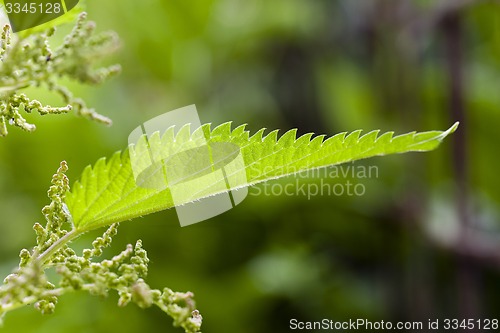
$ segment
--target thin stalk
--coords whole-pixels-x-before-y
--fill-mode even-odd
[[[42,253],[40,255],[35,257],[35,259],[41,266],[53,255],[58,251],[65,245],[82,234],[76,229],[72,229],[72,230],[59,239],[55,242],[48,248]]]

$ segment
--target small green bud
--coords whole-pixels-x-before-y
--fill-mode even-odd
[[[86,259],[90,259],[92,255],[92,250],[88,249],[84,249],[83,252],[83,257]]]
[[[152,289],[154,290],[151,290],[151,296],[154,303],[159,302],[161,298],[161,294],[162,294],[160,290],[156,289]]]
[[[43,314],[50,314],[54,313],[55,309],[55,303],[50,302],[46,300],[42,300],[36,303],[35,304],[35,308],[41,312]]]
[[[119,294],[118,306],[123,307],[127,305],[132,299],[132,294],[128,292],[120,291]]]
[[[22,249],[19,255],[20,259],[21,259],[19,267],[25,267],[28,263],[31,257],[31,256],[30,252],[26,249]]]

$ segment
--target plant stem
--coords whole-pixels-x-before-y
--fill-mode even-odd
[[[41,254],[37,257],[34,259],[39,262],[41,266],[54,254],[69,242],[81,235],[81,234],[82,233],[75,229],[73,229],[70,231],[62,237],[55,242]]]
[[[15,310],[24,306],[30,305],[40,300],[40,298],[51,296],[60,296],[67,292],[76,290],[70,287],[63,287],[55,289],[45,291],[42,297],[39,295],[34,295],[23,298],[21,302],[12,303],[4,304],[0,304],[0,316],[10,311]],[[89,290],[95,285],[90,283],[81,286],[81,290]]]

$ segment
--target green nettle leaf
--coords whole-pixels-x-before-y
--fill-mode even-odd
[[[390,132],[379,135],[379,131],[373,131],[361,136],[361,130],[350,133],[341,133],[326,139],[324,135],[313,137],[312,133],[296,138],[296,130],[290,130],[279,138],[277,129],[264,136],[264,128],[251,137],[243,124],[231,131],[231,123],[225,123],[211,130],[210,124],[206,124],[191,133],[189,126],[185,126],[176,133],[170,127],[162,136],[157,132],[147,139],[144,135],[136,145],[132,145],[123,152],[116,152],[110,160],[100,159],[93,168],[89,166],[85,169],[80,180],[74,184],[72,191],[67,195],[66,203],[72,215],[75,228],[82,232],[192,202],[224,192],[250,186],[258,183],[304,171],[376,156],[416,151],[427,151],[435,149],[444,138],[456,130],[458,122],[446,131],[413,132],[397,136]],[[238,155],[243,159],[242,167],[236,170],[226,169],[226,176],[230,177],[232,173],[244,172],[244,177],[238,177],[229,184],[217,184],[222,181],[203,176],[226,164]],[[201,157],[204,147],[212,152],[210,166],[204,164]],[[175,188],[175,204],[172,194]],[[186,193],[178,198],[178,192]],[[137,174],[137,170],[148,171]]]

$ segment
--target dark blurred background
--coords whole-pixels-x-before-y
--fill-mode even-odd
[[[251,132],[264,128],[328,134],[359,129],[404,132],[447,128],[456,121],[462,122],[457,132],[435,151],[369,159],[355,165],[377,167],[379,176],[366,179],[324,179],[331,184],[349,180],[367,189],[362,196],[255,195],[263,186],[251,189],[248,198],[235,209],[202,223],[180,229],[174,210],[123,223],[108,256],[121,251],[127,243],[142,239],[151,259],[149,281],[152,287],[194,292],[204,320],[203,332],[289,332],[289,320],[344,320],[361,318],[389,321],[423,321],[448,318],[500,318],[500,190],[498,146],[500,139],[500,1],[434,0],[307,0],[105,1],[89,0],[86,8],[100,30],[117,30],[123,47],[109,62],[121,62],[124,73],[101,87],[89,88],[70,83],[71,87],[92,106],[115,121],[110,129],[70,115],[49,117],[29,116],[39,129],[31,135],[11,127],[9,136],[0,140],[0,272],[4,277],[17,265],[19,249],[34,246],[33,222],[44,220],[40,210],[48,201],[45,193],[61,159],[69,161],[69,177],[73,183],[85,166],[126,146],[129,132],[150,118],[179,107],[196,103],[202,121],[216,125],[231,120],[236,125],[247,123]],[[169,317],[157,309],[118,308],[116,294],[103,300],[81,292],[61,297],[54,316],[42,316],[29,306],[6,315],[3,332],[176,332]],[[45,91],[35,90],[29,93],[55,105],[62,102]],[[101,230],[79,238],[74,247],[88,246]],[[297,182],[294,177],[272,182],[279,185]],[[54,40],[60,39],[71,27],[62,27]],[[318,177],[299,181],[318,184]]]

